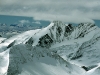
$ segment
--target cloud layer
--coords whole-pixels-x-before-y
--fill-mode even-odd
[[[22,24],[26,23],[30,23],[29,20],[20,20],[19,22]]]
[[[83,22],[93,22],[91,23],[95,22],[92,20],[95,19],[100,20],[100,1],[98,0],[5,0],[7,1],[3,0],[0,0],[0,14],[3,15],[9,15],[24,16],[32,17],[36,20],[48,20],[46,21],[60,20],[66,22],[78,23]]]
[[[41,24],[41,22],[37,21],[31,23],[37,24]]]

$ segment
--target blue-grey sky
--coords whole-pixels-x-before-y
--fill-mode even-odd
[[[50,22],[48,21],[41,21],[43,20],[38,21],[33,19],[33,17],[29,17],[19,16],[10,16],[4,15],[0,15],[0,23],[6,23],[7,25],[14,24],[23,24],[37,26],[46,26],[50,24]]]
[[[6,23],[7,25],[14,24],[21,24],[19,23],[24,24],[28,25],[27,24],[29,25],[38,26],[46,26],[50,24],[50,21],[41,20],[37,20],[39,21],[33,19],[33,17],[29,17],[17,16],[10,16],[4,15],[0,15],[0,23]],[[100,27],[100,20],[94,20],[95,24]],[[76,23],[75,25],[77,25]],[[67,23],[67,22],[66,21],[66,23]]]
[[[69,23],[74,23],[89,22],[94,23],[95,21],[93,20],[99,20],[95,23],[99,22],[100,18],[100,0],[0,0],[0,15],[5,15],[20,16],[24,16],[24,18],[26,17],[30,18],[30,17],[34,19],[32,20],[36,22],[32,22],[35,23],[39,24],[39,21],[36,20],[48,21],[59,20]],[[23,19],[22,21],[19,21],[23,23],[25,22],[28,23],[28,20]],[[10,19],[9,20],[10,22]]]

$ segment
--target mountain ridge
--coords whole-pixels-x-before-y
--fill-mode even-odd
[[[47,45],[48,41],[50,46],[50,42],[49,42],[50,40],[52,44],[53,43],[59,42],[59,43],[67,39],[68,40],[72,40],[80,38],[85,37],[85,35],[89,34],[88,33],[93,31],[97,29],[98,27],[93,24],[89,23],[85,23],[85,24],[82,23],[75,27],[70,24],[64,25],[66,24],[64,24],[60,21],[54,21],[54,22],[50,24],[50,25],[43,29],[42,29],[37,33],[33,36],[33,38],[33,40],[37,40],[36,42],[34,41],[36,43],[32,45],[34,46],[39,43],[40,44],[42,40],[42,45],[46,43]],[[46,38],[48,39],[44,41],[43,42],[43,38],[47,39]],[[34,37],[35,36],[36,34],[36,37]]]

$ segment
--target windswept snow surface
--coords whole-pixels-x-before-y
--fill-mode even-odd
[[[85,72],[85,70],[74,64],[72,64],[62,59],[59,55],[55,54],[52,55],[50,51],[48,49],[36,47],[31,49],[28,49],[31,47],[27,47],[26,49],[26,46],[22,44],[23,45],[19,44],[21,45],[16,45],[15,47],[11,48],[10,56],[11,55],[12,55],[10,59],[11,59],[9,66],[8,73],[8,75],[14,74],[16,75],[20,74],[18,75],[62,75],[60,74],[67,75],[78,75]],[[14,70],[13,68],[14,66]]]
[[[4,38],[0,37],[0,43],[3,43],[1,42],[7,38]]]
[[[5,51],[0,53],[0,75],[6,75],[7,73],[8,68],[9,64],[9,49]]]
[[[41,29],[37,34],[36,33],[34,37],[33,35],[34,42],[33,46],[36,46],[38,44],[39,38],[40,38],[48,33],[49,33],[49,29],[55,24],[53,23],[50,24],[50,25],[45,28]]]
[[[22,66],[24,66],[23,69],[22,73],[18,75],[81,75],[81,74],[86,72],[80,68],[79,70],[76,66],[75,67],[71,66],[73,67],[68,67],[67,69],[67,66],[63,66],[59,64],[58,65],[56,61],[52,61],[51,59],[51,62],[49,62],[49,64],[46,63],[45,62],[49,60],[50,61],[50,59],[51,58],[47,58],[47,60],[46,58],[44,62],[38,61],[36,61],[32,63],[28,63],[24,65]],[[53,63],[55,64],[50,64],[51,63],[54,62]]]
[[[35,29],[37,30],[32,30],[24,32],[18,35],[16,35],[8,39],[4,40],[4,42],[0,44],[0,52],[4,51],[5,50],[5,46],[6,47],[11,43],[15,41],[16,41],[15,45],[22,43],[24,43],[28,40],[33,36],[34,36],[34,34],[38,32],[40,29]]]
[[[90,70],[83,74],[86,75],[100,75],[100,64],[99,62],[98,66]]]

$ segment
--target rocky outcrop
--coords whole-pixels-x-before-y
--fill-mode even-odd
[[[12,47],[15,43],[15,40],[6,47],[8,48]]]
[[[35,42],[34,41],[32,37],[24,44],[28,44],[31,45]]]
[[[41,47],[45,47],[49,48],[53,42],[53,41],[49,35],[47,34],[45,35],[39,39],[39,44]]]

